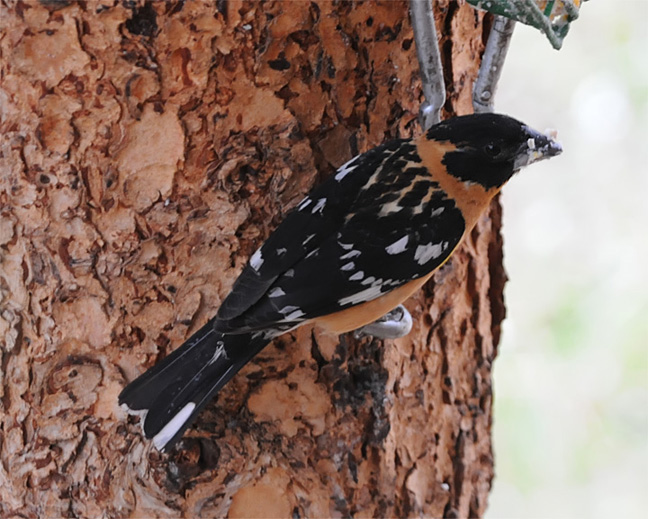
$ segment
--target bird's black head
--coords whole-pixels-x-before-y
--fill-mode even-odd
[[[430,128],[427,133],[428,139],[450,142],[456,146],[457,150],[446,153],[443,161],[449,173],[463,181],[478,183],[487,189],[501,187],[516,172],[524,166],[561,153],[563,148],[552,137],[538,132],[510,117],[498,114],[485,113],[457,117],[446,120]]]

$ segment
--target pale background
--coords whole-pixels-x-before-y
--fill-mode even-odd
[[[557,128],[565,150],[562,156],[524,171],[503,190],[505,263],[510,279],[505,293],[508,310],[499,357],[495,365],[495,438],[496,476],[487,519],[560,518],[648,518],[648,0],[599,0],[585,3],[560,52],[554,51],[544,36],[530,27],[517,26],[496,99],[496,111],[508,113],[541,130],[547,127]]]

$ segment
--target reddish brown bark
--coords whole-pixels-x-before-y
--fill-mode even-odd
[[[407,304],[416,322],[410,337],[385,342],[326,336],[308,328],[285,336],[266,349],[229,384],[188,433],[182,448],[163,456],[142,439],[137,421],[116,407],[121,387],[178,345],[213,314],[250,253],[309,188],[355,154],[391,138],[416,134],[421,91],[406,3],[220,2],[10,2],[0,4],[0,323],[2,364],[0,375],[0,515],[32,517],[359,516],[482,516],[494,470],[491,449],[491,369],[503,314],[500,215],[495,205],[447,266]],[[449,93],[448,114],[470,112],[470,89],[483,47],[481,17],[471,7],[447,0],[435,2]]]

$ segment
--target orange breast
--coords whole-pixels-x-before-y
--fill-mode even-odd
[[[417,139],[417,151],[425,167],[431,172],[431,176],[455,203],[462,213],[465,221],[466,230],[465,234],[470,232],[483,212],[488,208],[493,198],[500,189],[494,188],[487,190],[482,186],[476,183],[464,182],[449,174],[442,162],[444,153],[456,150],[456,146],[450,143],[441,143],[429,140],[422,136]]]

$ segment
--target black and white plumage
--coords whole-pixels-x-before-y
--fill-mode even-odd
[[[372,300],[389,291],[433,270],[446,259],[459,242],[465,227],[461,212],[430,176],[417,153],[413,141],[397,140],[375,148],[343,165],[333,178],[316,189],[291,212],[270,237],[253,255],[219,310],[215,327],[227,333],[265,329],[278,323],[294,326],[308,320]]]
[[[430,277],[449,257],[502,186],[521,166],[561,152],[560,146],[551,139],[504,115],[483,114],[453,118],[436,125],[418,139],[394,140],[351,159],[319,187],[315,188],[287,217],[252,256],[213,319],[172,354],[126,387],[119,398],[130,411],[142,414],[144,433],[161,450],[173,445],[202,408],[221,387],[274,337],[292,328],[312,322],[339,334],[371,323],[401,303]]]

